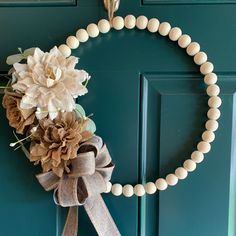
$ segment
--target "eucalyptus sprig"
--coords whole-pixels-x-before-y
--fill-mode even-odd
[[[14,63],[18,63],[25,59],[27,59],[27,57],[34,54],[35,48],[33,47],[34,48],[30,48],[23,51],[22,50],[21,48],[18,48],[18,50],[20,53],[8,56],[6,62],[9,65],[13,65]]]
[[[75,111],[77,118],[81,118],[88,121],[87,122],[86,130],[92,132],[90,133],[95,133],[96,131],[96,126],[93,120],[89,118],[94,115],[92,114],[91,114],[87,116],[86,115],[85,111],[81,105],[77,104],[76,105]]]

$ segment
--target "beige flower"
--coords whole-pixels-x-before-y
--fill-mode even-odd
[[[84,71],[75,69],[75,67],[78,62],[78,58],[71,56],[67,58],[63,56],[56,46],[51,51],[45,53],[38,48],[35,49],[34,55],[27,58],[27,64],[14,63],[15,72],[13,75],[18,81],[13,85],[13,89],[22,93],[23,95],[22,100],[20,105],[22,109],[26,109],[37,108],[36,115],[38,119],[43,119],[49,114],[50,119],[54,120],[60,110],[70,112],[75,109],[75,98],[84,94],[87,93],[87,88],[82,83],[90,78],[88,74]]]
[[[6,115],[9,121],[9,125],[14,128],[15,128],[17,133],[22,134],[26,131],[29,126],[34,123],[35,119],[35,109],[22,109],[20,106],[20,102],[22,97],[21,95],[14,92],[11,92],[6,90],[3,99],[3,106],[6,110]]]
[[[80,143],[83,142],[92,137],[93,134],[85,130],[87,124],[86,120],[82,119],[77,119],[74,112],[67,112],[61,113],[60,111],[58,115],[52,122],[52,120],[45,118],[39,121],[39,126],[33,134],[33,142],[30,149],[30,160],[38,165],[40,162],[44,172],[51,170],[57,175],[61,177],[64,171],[68,172],[70,171],[69,167],[72,158],[73,160],[77,155],[77,153]]]

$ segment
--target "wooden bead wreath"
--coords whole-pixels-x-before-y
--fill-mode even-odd
[[[162,22],[161,24],[157,18],[153,18],[149,20],[146,16],[142,16],[136,17],[132,15],[128,15],[124,18],[120,16],[113,17],[111,24],[106,18],[101,20],[96,24],[92,23],[87,26],[87,29],[80,29],[76,32],[76,36],[69,36],[66,41],[66,44],[59,45],[59,50],[67,57],[71,55],[71,49],[75,49],[79,47],[80,43],[85,43],[90,37],[93,38],[97,37],[100,33],[104,34],[109,32],[111,28],[118,30],[122,30],[124,27],[128,29],[133,29],[136,27],[140,30],[147,30],[152,33],[158,33],[163,36],[168,36],[170,40],[178,43],[179,47],[186,49],[187,55],[192,56],[195,63],[200,66],[200,72],[205,76],[204,81],[207,86],[206,92],[209,97],[208,103],[209,109],[207,113],[208,120],[205,125],[206,130],[202,133],[202,141],[199,142],[197,146],[197,150],[193,151],[191,155],[191,159],[188,159],[184,162],[182,167],[178,167],[175,172],[167,175],[166,178],[160,178],[155,181],[157,182],[149,182],[144,185],[138,184],[134,186],[127,184],[123,186],[118,183],[113,184],[108,181],[106,193],[112,192],[113,195],[118,196],[123,194],[126,198],[135,195],[140,197],[146,194],[153,194],[158,190],[162,191],[167,189],[168,186],[173,186],[177,184],[179,180],[183,180],[188,176],[188,172],[192,172],[196,169],[196,165],[204,160],[204,155],[210,151],[211,147],[210,143],[214,141],[215,137],[214,131],[218,130],[218,124],[217,120],[219,119],[221,114],[219,108],[222,102],[220,96],[219,98],[220,89],[218,85],[216,85],[217,79],[217,75],[213,71],[214,67],[212,63],[208,61],[207,53],[200,51],[200,44],[192,41],[190,36],[186,34],[182,34],[182,30],[177,27],[172,28],[168,22]]]

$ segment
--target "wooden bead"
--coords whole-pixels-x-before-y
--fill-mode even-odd
[[[218,96],[220,92],[220,89],[218,85],[214,84],[210,85],[209,85],[207,89],[207,92],[208,96]]]
[[[202,152],[196,151],[194,151],[191,155],[191,159],[196,163],[200,163],[204,160],[204,156]]]
[[[71,54],[71,50],[67,45],[63,44],[61,45],[60,45],[58,49],[59,49],[62,54],[66,57],[69,57]]]
[[[124,20],[121,16],[117,16],[113,18],[112,23],[113,28],[117,30],[120,30],[124,28]]]
[[[158,19],[157,18],[153,18],[149,20],[147,27],[149,31],[149,32],[154,33],[156,33],[158,30],[160,23]]]
[[[191,42],[187,48],[187,53],[189,56],[193,56],[197,54],[200,50],[200,45],[196,42],[192,42],[192,44]]]
[[[135,16],[131,15],[128,15],[125,17],[124,24],[127,29],[133,29],[136,25],[136,20]]]
[[[221,98],[217,96],[212,96],[214,97],[209,98],[208,103],[209,107],[215,108],[219,108],[221,106],[222,102]]]
[[[170,174],[166,176],[166,180],[167,184],[171,186],[175,186],[178,182],[178,179],[176,175],[174,174]]]
[[[165,36],[167,36],[169,33],[171,29],[171,26],[168,22],[164,22],[160,24],[158,31],[159,31],[160,35]]]
[[[189,35],[185,34],[181,36],[178,40],[178,45],[182,48],[187,48],[191,42],[191,37]]]
[[[136,27],[141,30],[147,29],[146,28],[148,24],[148,20],[147,17],[142,15],[143,16],[139,16],[136,21]]]
[[[206,62],[208,58],[206,53],[204,52],[198,52],[194,57],[194,61],[197,65],[201,65]]]
[[[93,38],[97,37],[99,34],[99,30],[97,25],[93,23],[92,23],[88,25],[87,28],[87,32],[90,37]]]
[[[123,191],[122,186],[121,184],[113,184],[111,191],[113,195],[118,196],[120,196],[122,193],[122,189]]]
[[[213,72],[214,68],[214,65],[210,62],[206,62],[202,64],[200,68],[201,73],[204,75],[208,74]]]
[[[202,140],[209,143],[213,142],[215,140],[215,136],[214,132],[210,131],[204,131],[202,135]]]
[[[111,182],[107,182],[106,185],[107,185],[105,193],[107,193],[111,192],[112,186]]]
[[[67,46],[72,49],[75,49],[79,47],[79,43],[78,39],[74,36],[69,36],[66,41]]]
[[[183,165],[185,169],[189,172],[193,172],[196,168],[196,164],[193,160],[189,159],[185,161]]]
[[[182,167],[178,167],[175,171],[175,175],[179,178],[178,179],[182,180],[186,178],[188,174],[187,170]]]
[[[84,29],[80,29],[76,32],[76,36],[79,41],[80,42],[84,43],[84,42],[88,41],[89,37],[89,36],[86,30]]]
[[[171,29],[169,35],[170,40],[175,41],[177,41],[180,37],[182,35],[182,31],[179,27],[175,27]]]
[[[208,110],[207,115],[209,119],[214,120],[218,120],[220,118],[221,114],[220,110],[216,108],[212,108]]]
[[[218,129],[219,125],[217,121],[215,120],[209,120],[207,121],[205,126],[207,130],[212,131],[216,131]]]
[[[145,191],[149,194],[154,194],[157,190],[156,185],[152,182],[150,182],[146,184],[145,187]]]
[[[165,179],[161,178],[159,178],[155,183],[156,186],[158,190],[163,191],[166,189],[167,189],[168,185]]]
[[[143,185],[141,184],[137,184],[134,188],[134,194],[139,197],[143,196],[145,194],[145,190]]]
[[[217,80],[217,75],[214,73],[210,73],[208,74],[204,77],[204,81],[206,83],[204,84],[211,85],[216,83],[218,79]]]
[[[132,185],[127,184],[127,186],[126,184],[123,188],[123,194],[125,197],[129,197],[133,196],[134,192],[134,189]]]
[[[109,21],[105,19],[101,19],[98,23],[98,28],[100,32],[104,34],[109,32],[111,28]]]
[[[198,143],[197,147],[198,151],[204,153],[204,154],[209,152],[211,148],[211,146],[208,142],[202,141]]]

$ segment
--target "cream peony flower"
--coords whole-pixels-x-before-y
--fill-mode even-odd
[[[91,78],[86,71],[75,69],[75,66],[78,62],[78,58],[71,56],[69,58],[65,58],[58,49],[56,46],[49,52],[44,52],[37,48],[35,50],[34,55],[27,58],[27,64],[16,63],[13,65],[15,70],[13,75],[18,81],[12,86],[14,90],[22,93],[23,95],[20,106],[23,109],[37,108],[36,116],[39,120],[48,116],[52,120],[57,117],[59,111],[65,111],[70,112],[75,109],[75,98],[83,95],[88,92],[86,87],[82,83]]]

